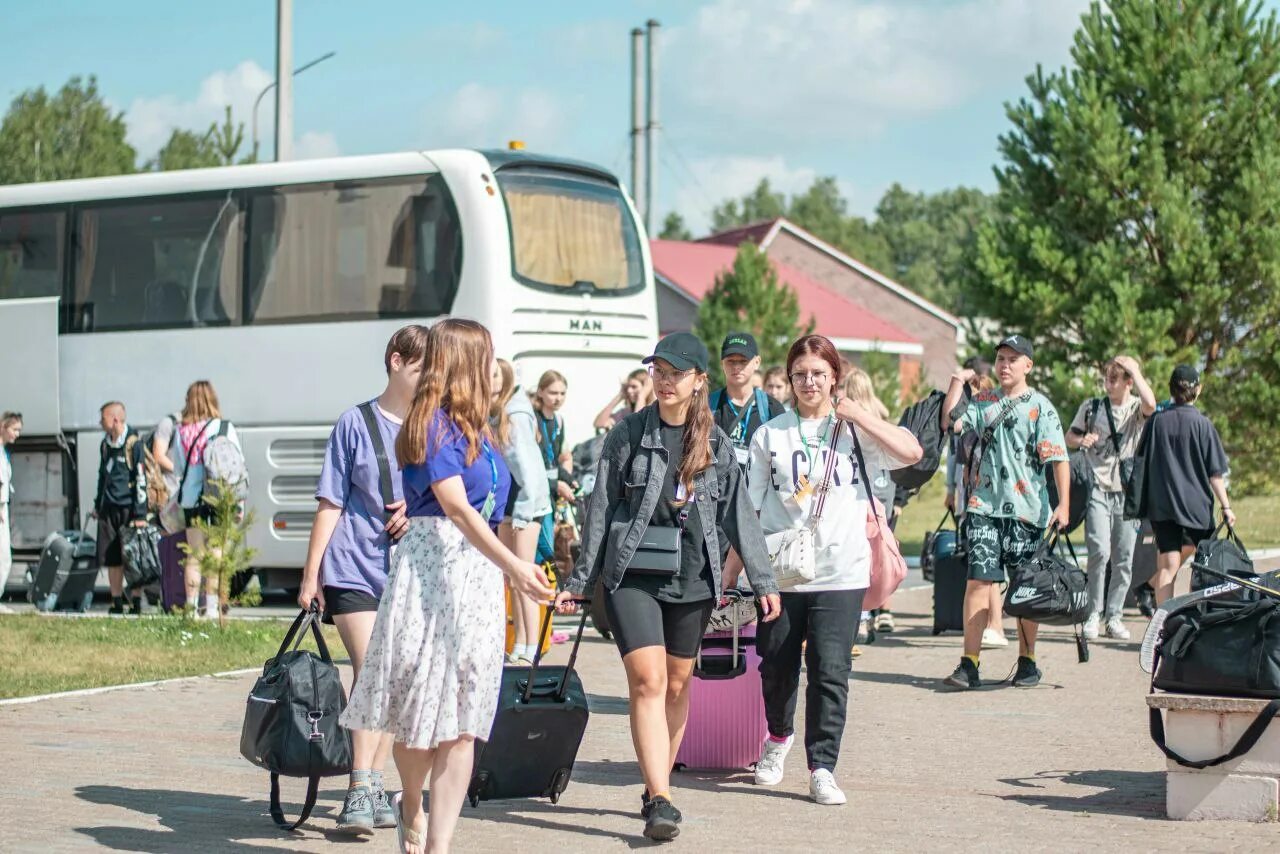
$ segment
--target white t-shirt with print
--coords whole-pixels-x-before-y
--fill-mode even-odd
[[[816,443],[825,430],[828,438],[834,425],[832,418],[800,419],[794,411],[775,417],[756,431],[752,441],[748,473],[748,491],[766,535],[804,527],[810,515],[818,483],[822,480],[830,447],[829,438],[819,451]],[[869,493],[867,479],[858,473],[850,433],[851,425],[846,423],[840,433],[832,483],[815,536],[816,576],[813,582],[788,588],[788,592],[811,592],[865,589],[870,583],[870,549],[866,534]],[[874,478],[887,478],[887,471],[907,466],[860,429],[857,436],[875,489]],[[805,474],[815,491],[799,498],[794,495],[798,477]],[[808,454],[803,439],[809,442]]]

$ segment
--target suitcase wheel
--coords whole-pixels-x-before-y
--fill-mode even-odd
[[[567,787],[570,779],[571,771],[567,768],[561,768],[555,774],[551,783],[549,795],[552,804],[557,804],[560,796]]]
[[[479,799],[477,795],[471,794],[468,799],[471,807],[474,808],[478,807]]]
[[[672,770],[675,772],[682,772],[686,770],[688,766],[685,763],[677,762],[674,765]]]
[[[935,636],[942,634],[943,630],[936,627],[932,629],[932,634]]]

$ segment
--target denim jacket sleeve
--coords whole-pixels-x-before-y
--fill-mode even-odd
[[[564,589],[574,595],[583,595],[592,589],[599,574],[604,556],[604,545],[608,532],[610,510],[623,493],[624,469],[630,448],[628,429],[625,420],[615,425],[606,436],[598,464],[595,486],[588,499],[581,537],[582,545],[578,560],[571,574],[564,584]]]
[[[741,557],[753,591],[759,596],[780,592],[769,560],[763,532],[755,509],[750,499],[746,485],[727,436],[722,436],[718,449],[716,464],[720,487],[719,523],[730,543]]]

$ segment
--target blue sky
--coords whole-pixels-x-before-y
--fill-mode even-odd
[[[1023,80],[1038,62],[1054,68],[1064,63],[1084,0],[636,0],[455,3],[385,0],[359,4],[334,0],[295,0],[295,65],[333,49],[338,55],[295,79],[296,148],[299,156],[366,153],[447,146],[492,147],[520,137],[534,150],[585,158],[627,175],[629,30],[652,16],[663,23],[659,94],[663,132],[659,163],[659,212],[678,209],[697,227],[715,202],[747,191],[764,175],[785,191],[802,190],[817,175],[835,175],[855,211],[869,214],[883,190],[894,181],[927,192],[961,184],[991,189],[997,136],[1005,127],[1002,103],[1025,92]],[[274,77],[274,3],[269,0],[223,0],[215,5],[131,0],[115,4],[45,0],[8,16],[0,38],[0,96],[6,103],[29,86],[56,88],[73,74],[96,74],[107,100],[126,113],[132,141],[144,159],[154,153],[174,126],[204,128],[229,104],[248,127],[254,95]],[[260,116],[270,153],[271,97],[266,98]]]

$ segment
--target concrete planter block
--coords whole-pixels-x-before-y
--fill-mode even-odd
[[[1273,720],[1254,748],[1243,756],[1221,765],[1199,770],[1185,767],[1170,759],[1167,763],[1167,812],[1170,818],[1189,820],[1227,819],[1259,822],[1280,820],[1280,720]],[[1253,699],[1155,693],[1148,696],[1148,706],[1164,711],[1166,742],[1168,747],[1190,760],[1208,759],[1224,754],[1233,747],[1267,702]]]

